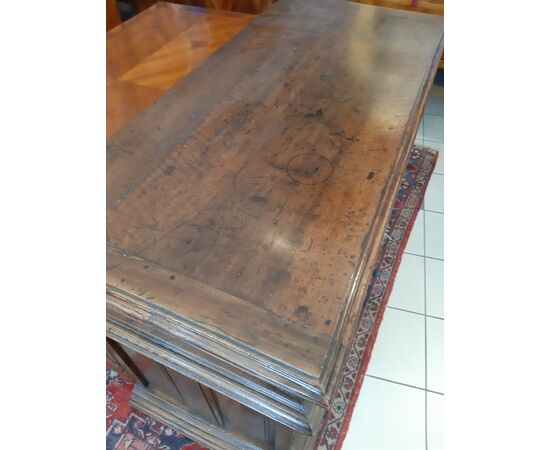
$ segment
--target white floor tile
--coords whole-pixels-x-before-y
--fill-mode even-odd
[[[444,143],[440,142],[423,139],[423,145],[431,149],[436,150],[439,152],[437,161],[434,170],[433,174],[439,174],[444,175]]]
[[[424,257],[405,254],[404,253],[402,258],[388,304],[390,306],[424,314],[425,304],[424,273]]]
[[[423,139],[424,135],[424,119],[422,118],[419,123],[418,129],[417,130],[416,139]]]
[[[426,324],[427,354],[427,389],[442,393],[444,392],[443,355],[444,327],[444,321],[440,319],[436,319],[428,317]]]
[[[439,213],[424,211],[425,229],[425,246],[426,256],[440,259],[444,259],[444,215]]]
[[[419,210],[417,215],[406,246],[405,252],[423,256],[424,254],[424,210]]]
[[[443,261],[436,260],[428,258],[425,258],[426,284],[426,314],[429,315],[442,318],[444,317],[444,265]]]
[[[444,404],[444,397],[443,395],[427,392],[427,446],[428,450],[444,450],[443,442]]]
[[[444,213],[444,175],[432,174],[425,194],[424,201],[424,206],[425,210],[434,211]]]
[[[375,376],[422,388],[425,388],[425,320],[424,316],[408,312],[387,308],[375,343],[371,360],[367,369],[367,373]]]
[[[444,115],[444,99],[441,97],[433,95],[429,95],[427,100],[424,113],[426,114],[442,116]]]
[[[362,386],[352,417],[349,429],[343,444],[343,450],[425,450],[425,392],[420,390],[366,377]]]
[[[432,115],[428,114],[424,114],[423,121],[423,135],[424,139],[432,140],[434,141],[443,142],[444,132],[444,118],[441,116]]]

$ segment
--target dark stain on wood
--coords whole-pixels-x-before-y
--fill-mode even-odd
[[[176,168],[176,167],[172,165],[167,165],[164,170],[164,174],[168,176],[172,175],[172,174]]]
[[[268,201],[265,197],[257,195],[253,195],[255,196],[250,197],[250,201],[256,203],[260,203],[264,204]]]
[[[299,305],[295,310],[295,313],[298,317],[302,319],[306,319],[310,317],[311,314],[308,307],[303,305]]]
[[[333,173],[333,165],[329,159],[321,155],[314,153],[307,153],[298,155],[290,159],[286,169],[288,176],[293,180],[300,184],[309,185],[321,184],[329,180]]]
[[[324,114],[323,110],[322,108],[318,108],[315,112],[311,112],[304,114],[304,117],[309,118],[322,118]]]

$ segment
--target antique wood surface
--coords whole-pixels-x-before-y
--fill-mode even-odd
[[[301,432],[312,433],[320,417],[315,405],[328,405],[363,299],[374,260],[442,46],[442,20],[438,17],[331,0],[281,0],[140,114],[112,135],[107,145],[108,331],[111,337],[236,400]],[[149,101],[171,84],[139,70],[132,80],[150,80],[137,85],[153,89]],[[133,67],[114,57],[109,84],[117,84]],[[155,53],[150,39],[136,29],[136,42],[141,40],[139,61]],[[150,18],[150,33],[162,29]],[[159,42],[171,37],[158,31]],[[125,23],[112,31],[116,37]],[[125,120],[114,121],[113,131]]]
[[[254,14],[258,14],[262,13],[274,4],[277,0],[169,0],[173,3],[198,6],[212,9],[234,11]],[[405,10],[424,13],[440,15],[444,15],[444,0],[349,0],[359,3]],[[155,4],[157,0],[136,0],[137,10],[142,11]],[[440,69],[444,68],[443,55],[439,64]]]
[[[107,33],[107,137],[109,137],[133,116],[151,103],[195,67],[202,62],[236,33],[246,26],[254,16],[222,11],[214,11],[188,6],[184,6],[167,3],[158,3],[150,8]]]
[[[392,8],[424,13],[440,15],[444,16],[444,0],[351,0],[360,3]],[[440,69],[444,69],[444,56],[443,52],[438,66]]]

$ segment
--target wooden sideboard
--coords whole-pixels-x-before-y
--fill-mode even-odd
[[[212,449],[312,449],[326,408],[331,404],[337,379],[357,321],[386,223],[442,49],[442,20],[437,17],[333,0],[282,0],[249,24],[160,97],[156,91],[142,103],[153,102],[146,109],[112,127],[107,146],[107,330],[110,354],[138,378],[132,404]],[[177,6],[157,6],[131,40],[150,64],[130,65],[108,53],[108,89],[111,93],[134,89],[124,83],[163,91],[176,81],[159,76],[160,61],[173,61],[181,74],[184,56],[202,45],[214,51],[199,31],[216,36],[213,26],[203,27],[204,20],[168,14]],[[180,38],[195,39],[197,44],[186,47],[160,24],[172,29],[174,23],[187,24]],[[108,38],[108,47],[127,28],[141,18],[115,28]],[[168,58],[175,48],[186,49],[176,58]]]

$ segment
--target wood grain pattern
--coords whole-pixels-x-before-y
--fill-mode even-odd
[[[253,17],[248,15],[219,11],[210,11],[188,6],[182,6],[165,3],[159,3],[107,33],[107,136],[109,137],[132,117],[151,103],[249,23]]]

